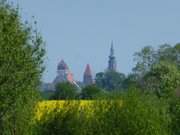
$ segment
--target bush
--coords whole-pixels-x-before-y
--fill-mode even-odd
[[[128,92],[127,94],[125,93],[122,97],[121,95],[122,105],[121,105],[119,100],[109,101],[105,103],[107,104],[102,103],[104,104],[95,105],[98,107],[96,107],[92,125],[92,135],[94,134],[101,135],[130,135],[134,134],[141,135],[166,135],[170,134],[169,124],[170,122],[170,117],[167,111],[169,109],[168,108],[167,104],[153,96],[149,95],[143,95],[139,93],[141,92]]]
[[[56,90],[52,96],[51,99],[57,100],[64,99],[75,99],[77,98],[77,94],[78,90],[76,86],[68,82],[61,82],[63,83],[58,83],[56,86]]]
[[[176,90],[180,84],[180,73],[177,67],[177,66],[172,63],[170,63],[166,61],[161,61],[157,64],[154,64],[151,68],[149,72],[145,75],[143,79],[144,82],[143,87],[151,92],[155,93],[158,97],[170,98],[176,94]]]
[[[85,99],[93,99],[103,96],[104,92],[103,90],[99,88],[95,85],[88,85],[90,86],[86,86],[86,87],[82,89],[80,96],[80,98]]]
[[[31,25],[27,23],[23,23],[21,18],[19,14],[19,10],[11,5],[8,4],[7,0],[0,0],[0,135],[26,135],[31,134],[31,118],[34,106],[36,105],[38,89],[41,76],[43,69],[43,61],[44,51],[43,42],[41,37],[37,31]]]
[[[170,117],[167,111],[169,106],[163,101],[151,95],[144,95],[134,90],[124,94],[118,98],[113,99],[109,100],[101,100],[91,101],[91,103],[83,107],[78,101],[74,102],[70,101],[66,104],[60,109],[57,108],[46,116],[42,117],[42,119],[36,124],[40,127],[38,131],[39,135],[52,135],[56,134],[61,135],[131,135],[135,134],[140,135],[170,135],[169,123],[170,125]]]
[[[170,103],[170,112],[172,120],[171,128],[172,128],[173,135],[179,135],[180,133],[180,98],[173,98],[171,102]]]

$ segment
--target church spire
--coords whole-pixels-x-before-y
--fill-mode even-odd
[[[113,41],[111,41],[111,45],[109,58],[108,65],[108,70],[112,71],[116,71],[116,59],[114,55],[114,48]]]
[[[114,50],[113,41],[112,39],[111,43],[110,56],[114,56]]]

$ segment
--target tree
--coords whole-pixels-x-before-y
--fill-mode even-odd
[[[106,84],[105,83],[105,73],[104,72],[101,72],[97,73],[95,78],[95,82],[98,87],[104,88]]]
[[[125,135],[131,135],[135,134],[140,135],[170,135],[169,122],[170,124],[170,116],[168,113],[168,106],[166,102],[159,100],[156,96],[143,94],[142,95],[141,91],[135,89],[131,89],[131,90],[123,94],[121,98],[123,102],[121,108],[117,108],[118,104],[115,105],[110,108],[111,111],[107,111],[106,117],[109,118],[109,123],[113,122],[114,121],[112,129],[118,129],[119,127],[119,132],[115,132],[118,134]]]
[[[37,99],[37,91],[39,83],[43,69],[43,58],[45,51],[44,52],[43,42],[41,37],[37,30],[35,29],[27,23],[25,24],[21,22],[21,18],[19,14],[19,10],[13,7],[6,2],[6,0],[0,1],[0,134],[13,135],[30,134],[29,128],[31,123],[31,118],[30,120],[32,109],[33,109]]]
[[[152,48],[154,47],[148,46],[144,47],[140,52],[137,52],[133,55],[135,56],[134,61],[136,61],[137,62],[135,67],[133,69],[134,72],[139,75],[140,78],[144,76],[144,74],[148,72],[150,69],[152,64],[155,62],[156,58],[156,53],[154,49]]]
[[[172,120],[171,119],[172,123],[171,126],[173,135],[179,135],[180,133],[180,123],[179,125],[180,121],[180,98],[176,98],[178,97],[174,98],[174,96],[171,100],[170,105],[170,112]]]
[[[86,86],[86,87],[82,89],[81,96],[82,99],[92,99],[100,97],[103,93],[103,91],[101,89],[94,85],[88,85],[90,86]]]
[[[115,95],[113,99],[108,100],[108,99],[103,100],[85,101],[74,101],[76,102],[70,101],[65,101],[63,107],[57,107],[54,111],[50,111],[39,123],[39,131],[38,135],[135,135],[133,134],[140,135],[170,135],[170,116],[168,112],[168,105],[162,100],[153,95],[149,95],[143,94],[135,89],[132,90],[122,94],[118,97]]]
[[[171,45],[167,44],[163,44],[156,50],[152,48],[154,47],[148,46],[144,47],[140,52],[136,52],[134,56],[135,56],[134,61],[136,61],[137,62],[135,67],[133,69],[134,73],[138,74],[141,79],[151,68],[152,66],[153,65],[160,62],[161,61],[167,61],[175,64],[179,66],[180,60],[180,50],[179,48],[180,44],[176,44],[173,48]]]
[[[150,71],[144,76],[143,80],[144,82],[143,87],[147,90],[152,91],[150,92],[154,92],[160,97],[173,97],[171,96],[175,95],[175,91],[178,87],[180,84],[180,72],[178,70],[177,66],[172,63],[167,62],[165,61],[161,61],[160,63],[153,65]]]
[[[158,59],[161,60],[166,61],[170,61],[176,58],[173,57],[175,57],[174,54],[174,48],[172,47],[170,46],[172,45],[166,44],[162,45],[161,45],[157,51]]]
[[[178,65],[179,71],[180,69],[180,43],[179,43],[177,44],[176,44],[174,48],[176,56],[176,64]]]
[[[59,100],[62,99],[75,99],[77,96],[77,91],[78,91],[75,85],[72,84],[68,82],[64,82],[62,83],[58,83],[56,86],[56,90],[54,94],[51,99]]]
[[[123,82],[122,85],[124,90],[125,89],[136,88],[140,88],[141,87],[138,78],[139,80],[138,76],[139,77],[137,74],[133,73],[131,74],[129,74]]]
[[[102,73],[97,73],[96,76],[95,81],[96,79],[96,84],[97,86],[110,91],[113,90],[118,90],[122,88],[122,82],[124,81],[125,77],[125,75],[124,74],[113,71],[106,71],[105,73],[101,72]]]

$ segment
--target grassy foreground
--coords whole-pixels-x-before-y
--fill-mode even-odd
[[[171,135],[169,126],[170,124],[170,119],[166,104],[162,101],[150,95],[140,96],[141,95],[126,94],[126,95],[114,100],[71,100],[67,101],[63,100],[57,101],[42,101],[38,103],[35,109],[35,127],[36,135]]]

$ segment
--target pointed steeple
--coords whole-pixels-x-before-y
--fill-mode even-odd
[[[84,85],[89,85],[93,84],[93,78],[91,69],[89,64],[87,64],[86,67],[84,74],[84,76],[83,81]]]
[[[116,59],[114,55],[114,48],[113,41],[111,41],[111,45],[109,58],[108,65],[108,70],[112,71],[116,71]]]
[[[114,50],[113,41],[112,39],[111,43],[110,56],[113,57],[114,55]]]

